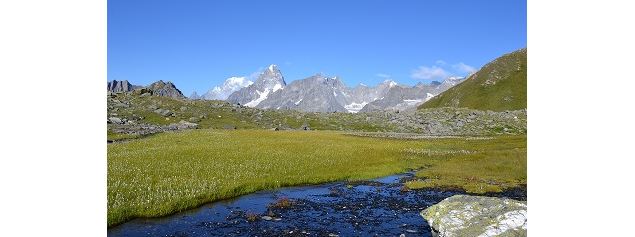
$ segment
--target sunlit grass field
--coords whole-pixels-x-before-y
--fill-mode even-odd
[[[409,169],[425,167],[416,176],[429,178],[409,185],[413,187],[450,187],[461,188],[474,192],[504,188],[526,183],[526,136],[500,137],[484,140],[453,138],[418,140],[405,140],[351,136],[339,132],[323,131],[218,130],[201,129],[174,133],[163,133],[148,137],[108,145],[108,222],[109,226],[137,217],[154,217],[192,208],[207,202],[241,195],[260,190],[294,185],[322,183],[331,181],[373,178],[403,172]]]

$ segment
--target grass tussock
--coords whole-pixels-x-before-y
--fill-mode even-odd
[[[249,212],[245,214],[245,219],[250,222],[253,222],[259,220],[260,217],[261,216],[256,213],[250,212]]]
[[[379,177],[401,172],[414,168],[429,167],[416,174],[425,182],[425,187],[459,187],[469,190],[478,190],[479,185],[489,185],[503,188],[526,182],[526,137],[499,137],[487,140],[471,140],[459,138],[424,140],[403,140],[347,136],[338,132],[318,131],[215,130],[203,129],[174,133],[164,133],[123,143],[108,144],[108,222],[109,226],[137,217],[156,217],[192,208],[211,201],[229,198],[261,190],[296,185],[313,184],[341,180],[357,180]],[[453,150],[467,150],[475,152],[445,152]],[[419,153],[411,149],[426,151]]]

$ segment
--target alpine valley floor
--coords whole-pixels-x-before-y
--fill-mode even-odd
[[[526,186],[526,135],[495,135],[484,137],[472,137],[396,136],[386,133],[367,133],[361,134],[332,131],[290,131],[197,129],[172,132],[164,132],[141,138],[133,137],[129,139],[108,144],[108,226],[113,226],[138,217],[157,217],[194,208],[213,201],[231,198],[259,191],[291,186],[325,183],[344,180],[351,181],[375,178],[417,169],[417,175],[401,186],[401,190],[438,188],[478,194],[508,190]]]

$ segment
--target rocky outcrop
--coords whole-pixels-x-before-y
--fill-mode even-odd
[[[122,81],[113,80],[113,81],[107,83],[107,90],[114,93],[121,92],[129,92],[134,90],[135,89],[141,88],[141,86],[139,86],[133,85],[126,80]]]
[[[427,220],[432,230],[433,236],[445,237],[460,236],[527,236],[527,202],[504,198],[486,197],[462,195],[455,195],[444,200],[422,211],[421,216]]]
[[[176,87],[173,83],[168,81],[167,83],[161,80],[158,81],[149,85],[144,88],[137,90],[135,90],[136,93],[141,95],[144,94],[148,93],[155,96],[161,96],[170,97],[178,99],[185,99],[185,97],[182,92],[178,89]]]

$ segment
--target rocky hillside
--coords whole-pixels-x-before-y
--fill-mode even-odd
[[[505,134],[526,134],[526,110],[497,112],[447,108],[405,112],[390,112],[386,111],[363,113],[322,113],[302,112],[294,110],[266,110],[228,103],[224,101],[212,100],[187,100],[158,96],[144,96],[133,93],[109,94],[108,99],[108,128],[111,133],[135,135],[143,135],[171,130],[201,128],[234,129],[271,129],[334,130],[364,132],[386,132],[417,133],[427,135],[482,135]]]
[[[527,108],[527,49],[523,48],[514,52],[504,55],[487,64],[478,71],[466,79],[466,81],[444,92],[423,104],[418,108],[460,107],[484,110],[502,111],[507,110],[515,110]]]

